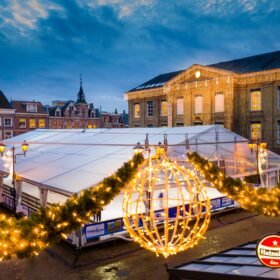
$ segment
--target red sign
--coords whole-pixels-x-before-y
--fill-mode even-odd
[[[265,266],[275,268],[279,268],[280,266],[280,236],[278,235],[268,235],[261,239],[258,244],[256,250],[257,255],[261,263],[263,263]]]

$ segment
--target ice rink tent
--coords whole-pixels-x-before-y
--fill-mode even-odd
[[[40,206],[65,201],[69,196],[82,190],[98,184],[103,178],[113,173],[133,155],[133,148],[138,141],[143,145],[148,141],[151,147],[167,139],[169,156],[178,161],[186,161],[186,150],[195,151],[220,165],[227,173],[235,177],[242,177],[256,173],[256,163],[255,156],[248,147],[246,139],[218,125],[211,125],[207,126],[197,126],[181,127],[104,129],[80,129],[56,130],[39,129],[5,140],[7,152],[13,145],[20,152],[20,146],[24,140],[30,145],[26,157],[17,157],[16,172],[20,179],[17,183],[17,203],[21,203],[26,215],[35,210]],[[267,186],[275,184],[278,179],[280,165],[279,156],[267,150],[267,159],[262,169],[264,180]],[[1,189],[3,202],[12,208],[14,203],[12,182],[9,178],[5,178]],[[121,216],[121,197],[117,197],[113,202],[113,205],[107,207],[104,211],[103,218],[109,220]],[[212,189],[210,195],[212,199],[223,196]],[[3,176],[8,172],[1,163],[0,170]]]

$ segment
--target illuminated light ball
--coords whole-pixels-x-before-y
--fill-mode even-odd
[[[131,237],[143,247],[153,252],[157,255],[162,255],[165,257],[184,251],[197,244],[199,240],[203,237],[208,227],[210,220],[210,201],[205,188],[201,181],[196,175],[194,171],[183,167],[174,162],[169,161],[167,157],[161,161],[157,160],[153,161],[151,165],[141,170],[135,178],[127,187],[124,194],[123,205],[123,218],[125,226]]]
[[[198,79],[199,77],[200,79],[201,73],[198,69],[195,73],[195,77]]]

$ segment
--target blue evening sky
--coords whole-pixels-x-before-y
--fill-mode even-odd
[[[7,95],[8,99],[37,100],[47,104],[56,99],[75,99],[79,88],[79,74],[83,74],[83,83],[87,101],[91,102],[105,110],[126,109],[127,105],[123,98],[124,92],[159,74],[187,68],[194,63],[207,64],[276,50],[280,50],[280,0],[274,0],[163,0],[0,0],[0,89]]]

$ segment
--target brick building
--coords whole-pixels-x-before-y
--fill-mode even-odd
[[[102,120],[99,115],[97,115],[95,108],[94,110],[93,104],[88,104],[86,101],[85,96],[82,85],[82,79],[80,82],[80,88],[78,93],[76,102],[70,100],[68,101],[60,101],[62,100],[53,101],[51,107],[48,107],[49,117],[49,127],[53,129],[64,128],[91,128],[102,127]]]
[[[116,113],[116,110],[114,114],[110,113],[102,112],[97,108],[96,109],[92,103],[89,104],[87,103],[82,85],[82,78],[80,81],[80,88],[78,93],[76,102],[71,100],[67,101],[57,100],[52,102],[52,107],[48,107],[49,117],[49,128],[55,129],[62,128],[113,128],[111,127],[118,128],[124,127],[124,123],[121,114]]]
[[[3,92],[0,90],[0,140],[9,138],[34,129],[41,128],[61,129],[76,128],[120,128],[125,127],[125,121],[126,113],[120,114],[116,111],[114,113],[100,112],[99,108],[94,108],[93,104],[87,104],[82,85],[82,81],[81,79],[79,92],[78,92],[76,101],[68,100],[69,101],[57,100],[52,102],[52,106],[43,106],[41,102],[29,101],[14,101],[9,102]]]
[[[31,101],[18,101],[14,100],[9,102],[6,97],[2,91],[0,91],[0,139],[6,139],[37,128],[49,128],[48,118],[48,114],[41,102]]]
[[[233,131],[249,139],[260,139],[268,143],[269,148],[279,153],[280,149],[280,51],[218,63],[206,66],[195,64],[184,70],[160,75],[140,85],[125,93],[125,97],[128,101],[129,109],[129,123],[130,127],[159,126],[170,126],[220,124]]]

